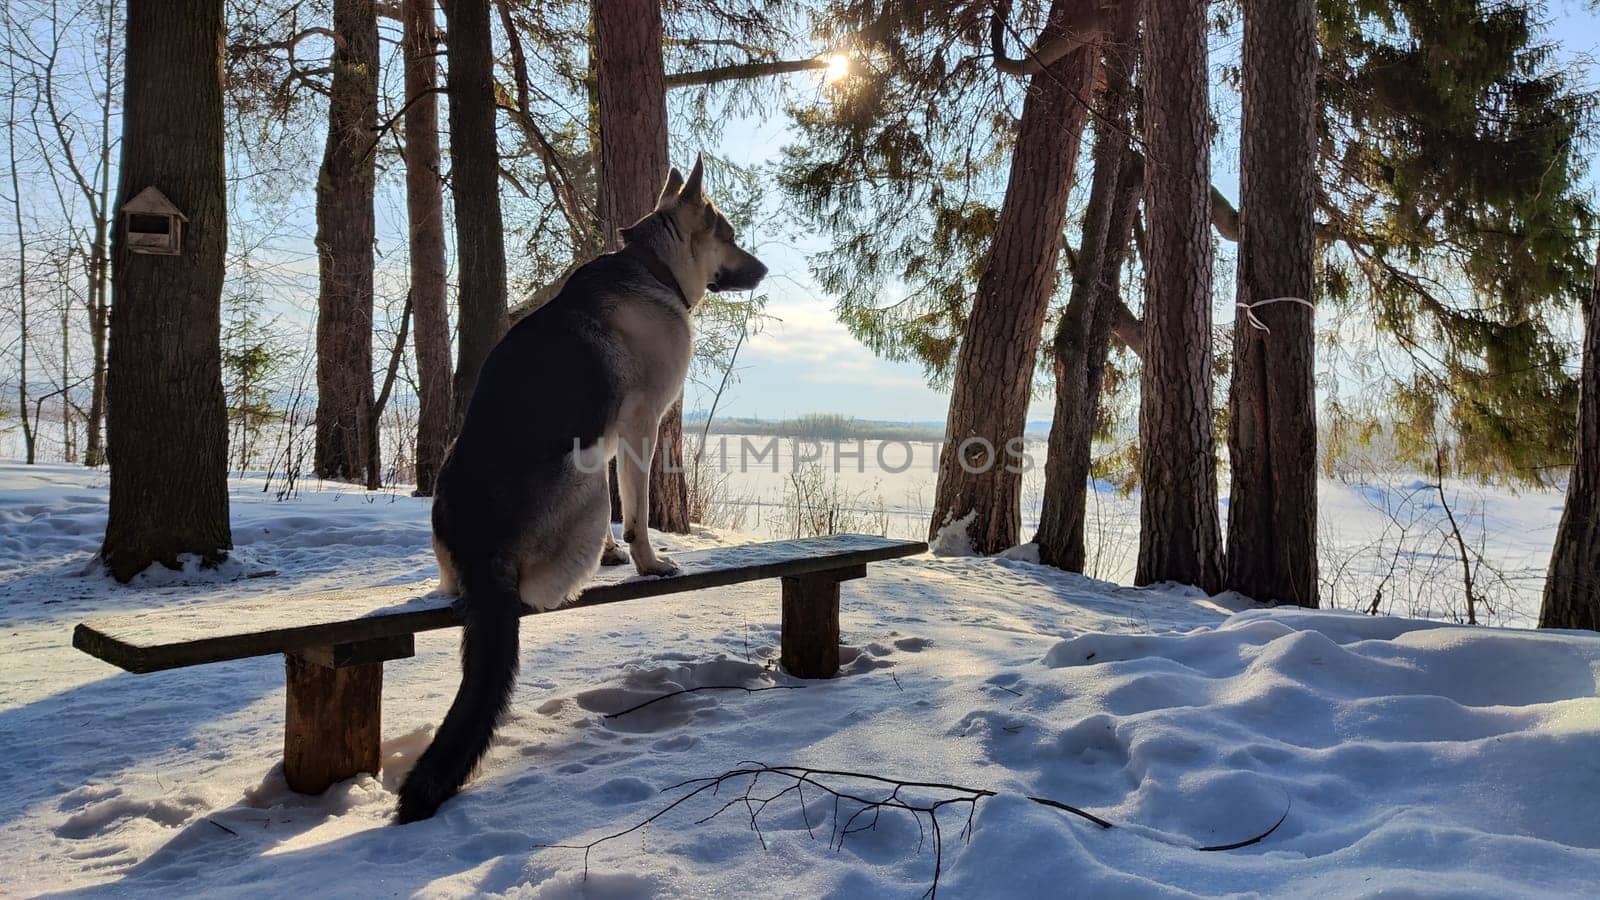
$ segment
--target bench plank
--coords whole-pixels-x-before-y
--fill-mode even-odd
[[[451,605],[452,598],[414,583],[311,594],[253,603],[224,603],[161,609],[80,623],[74,631],[73,646],[130,672],[139,673],[393,637],[461,625]],[[849,568],[927,551],[924,543],[857,535],[839,535],[672,554],[682,572],[667,578],[638,577],[630,565],[602,570],[574,603],[564,609],[688,592],[778,577],[792,577]]]

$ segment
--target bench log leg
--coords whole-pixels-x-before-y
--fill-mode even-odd
[[[839,671],[839,616],[840,582],[865,576],[865,564],[851,567],[804,575],[782,577],[781,665],[789,674],[802,678],[832,678]]]
[[[364,772],[376,775],[380,769],[382,661],[410,656],[414,653],[411,635],[359,643],[315,648],[285,655],[287,685],[284,772],[289,788],[302,794],[319,794],[334,784]]]

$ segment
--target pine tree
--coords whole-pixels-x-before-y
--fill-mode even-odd
[[[995,553],[1017,544],[1020,524],[1021,448],[1042,327],[1055,289],[1063,223],[1075,175],[1081,134],[1100,57],[1100,41],[1088,40],[1030,78],[1016,134],[1005,195],[963,332],[954,375],[930,533],[950,527],[964,527],[968,544],[980,553]],[[1047,45],[1098,28],[1097,0],[1055,0],[1039,40]]]
[[[1114,326],[1127,311],[1121,300],[1122,270],[1126,262],[1136,209],[1143,192],[1144,160],[1131,148],[1131,113],[1135,92],[1133,83],[1141,3],[1129,1],[1123,8],[1118,28],[1105,50],[1105,82],[1095,116],[1094,176],[1081,227],[1081,240],[1074,267],[1070,298],[1059,319],[1051,346],[1055,380],[1055,401],[1046,460],[1045,485],[1039,528],[1034,538],[1042,563],[1077,572],[1085,570],[1085,507],[1093,444],[1100,418],[1100,399]]]
[[[622,246],[618,232],[649,213],[668,169],[668,141],[661,5],[653,0],[613,0],[595,5],[595,55],[600,167],[599,219],[608,250]],[[662,416],[651,464],[649,521],[654,528],[686,534],[690,525],[686,482],[683,476],[682,431],[682,398]],[[614,518],[620,518],[620,503],[614,503]]]
[[[316,187],[317,239],[320,285],[317,326],[317,391],[315,473],[320,478],[364,482],[378,473],[369,471],[369,456],[377,436],[369,433],[373,402],[372,347],[375,210],[375,160],[372,140],[377,124],[378,57],[377,15],[373,0],[336,0],[333,8],[335,33],[326,145]]]
[[[1324,241],[1322,301],[1365,314],[1405,360],[1391,395],[1370,417],[1389,419],[1409,462],[1432,469],[1437,425],[1454,435],[1451,458],[1461,473],[1538,482],[1566,463],[1554,453],[1572,445],[1576,386],[1562,369],[1567,354],[1559,312],[1587,293],[1589,265],[1583,237],[1595,224],[1582,184],[1591,99],[1576,89],[1541,37],[1534,6],[1476,0],[1357,0],[1319,6],[1323,52],[1319,237]]]
[[[1230,489],[1225,580],[1228,588],[1257,599],[1317,607],[1317,447],[1313,311],[1305,306],[1314,296],[1317,135],[1317,24],[1315,0],[1244,0],[1243,102],[1238,303],[1251,309],[1234,325],[1229,425]]]
[[[1146,279],[1140,425],[1141,528],[1136,584],[1173,581],[1214,591],[1220,583],[1221,548],[1218,521],[1212,386],[1210,171],[1206,0],[1161,0],[1145,9],[1143,86],[1147,166],[1144,198],[1147,231],[1144,258]]]
[[[1600,260],[1596,260],[1595,280],[1584,304],[1585,337],[1581,375],[1581,398],[1576,449],[1563,511],[1548,571],[1539,623],[1541,628],[1564,628],[1600,631]]]
[[[458,277],[458,351],[452,398],[451,435],[460,431],[482,365],[506,328],[507,295],[504,232],[500,199],[500,171],[496,129],[496,98],[494,86],[494,57],[488,0],[444,0],[448,30],[447,49],[450,147]]]
[[[410,291],[413,311],[418,402],[416,479],[418,494],[430,497],[449,442],[451,377],[450,338],[438,108],[436,52],[439,40],[435,0],[403,0],[402,7],[406,105],[404,117],[406,182],[409,240]]]
[[[1024,63],[1056,50],[1034,40],[1045,24],[1040,4],[999,5],[975,0],[942,4],[887,4],[865,0],[835,0],[818,12],[819,43],[848,47],[857,64],[851,77],[832,87],[816,102],[790,107],[798,140],[785,148],[778,180],[803,220],[829,237],[829,247],[809,258],[812,272],[825,292],[837,301],[840,321],[869,348],[887,359],[920,362],[935,385],[950,384],[961,337],[1000,215],[995,202],[1005,191],[1018,115],[1027,85]]]

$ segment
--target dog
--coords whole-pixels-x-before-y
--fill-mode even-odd
[[[439,729],[400,790],[398,823],[429,819],[443,802],[455,795],[486,752],[512,692],[518,665],[518,627],[523,605],[542,611],[565,604],[595,572],[602,559],[626,561],[611,535],[607,463],[616,458],[626,543],[640,575],[671,575],[677,568],[648,542],[649,470],[661,417],[682,391],[692,351],[691,317],[706,292],[754,290],[768,267],[736,243],[732,225],[704,193],[704,163],[698,158],[687,180],[673,167],[652,212],[620,233],[625,246],[577,269],[554,298],[516,324],[494,348],[481,369],[463,425],[438,475],[432,512],[433,540],[443,593],[454,594],[463,622],[461,685]]]

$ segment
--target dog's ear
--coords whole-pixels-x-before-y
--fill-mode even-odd
[[[656,205],[657,210],[663,209],[676,201],[684,185],[685,181],[683,176],[677,167],[673,166],[670,170],[665,183],[660,191]]]
[[[705,202],[705,196],[703,188],[703,158],[697,153],[695,164],[687,180],[684,184],[680,193],[680,200],[700,204]]]

